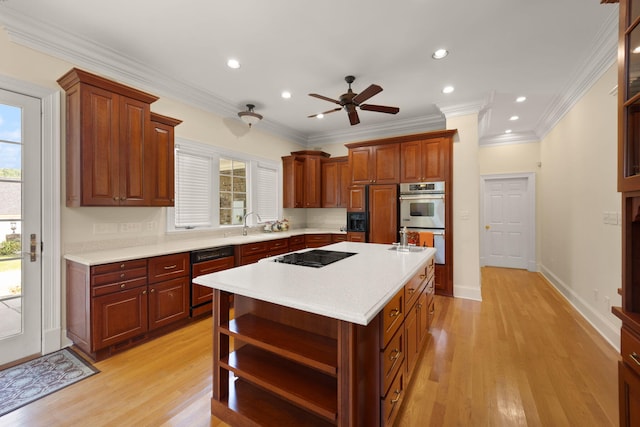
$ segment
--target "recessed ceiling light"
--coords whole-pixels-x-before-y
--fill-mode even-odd
[[[316,117],[319,119],[322,119],[324,116],[324,114],[320,113],[319,115],[318,113]]]
[[[632,54],[633,53],[635,54],[640,53],[640,46],[636,47],[632,50]]]
[[[512,116],[508,119],[511,121],[515,121],[519,119],[519,116],[515,115],[513,116]]]
[[[520,103],[525,101],[527,98],[524,96],[520,96],[516,98],[516,102]]]
[[[227,65],[229,68],[236,69],[240,68],[240,64],[238,60],[234,59],[230,59],[227,61]]]
[[[513,132],[512,131],[511,129],[507,129],[506,131],[505,129],[505,134],[509,134]]]
[[[453,92],[454,91],[454,87],[452,86],[447,86],[442,89],[442,93],[448,94]]]
[[[283,91],[281,94],[281,97],[285,99],[290,99],[292,95],[291,94],[291,93],[287,91]]]
[[[447,56],[449,52],[445,49],[444,49],[440,48],[442,49],[438,49],[432,54],[432,58],[435,59],[441,59]]]

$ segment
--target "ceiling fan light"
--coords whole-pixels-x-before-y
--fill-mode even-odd
[[[238,113],[238,115],[242,121],[246,123],[250,128],[255,124],[262,120],[263,116],[259,114],[254,112],[255,105],[251,104],[247,104],[247,110]]]

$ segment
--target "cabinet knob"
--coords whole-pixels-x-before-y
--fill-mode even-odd
[[[413,288],[409,288],[408,290],[410,295],[414,293],[415,291],[415,289]]]
[[[142,293],[143,295],[147,293],[146,289],[142,291]]]
[[[119,201],[119,197],[117,196],[113,196],[113,200],[115,201]]]
[[[391,311],[389,314],[390,317],[395,317],[399,316],[400,312],[400,310],[396,308],[392,310]]]
[[[125,273],[121,273],[120,277],[123,278],[125,278]]]
[[[152,293],[156,292],[155,291],[155,288],[153,288],[149,291]]]
[[[123,283],[123,284],[120,285],[120,288],[123,289],[127,286]]]
[[[125,268],[125,264],[123,262],[120,266],[121,269],[124,269]]]

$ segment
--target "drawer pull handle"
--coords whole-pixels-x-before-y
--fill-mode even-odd
[[[396,389],[394,392],[395,398],[391,400],[392,405],[393,404],[397,403],[400,399],[401,391]]]
[[[425,279],[426,277],[426,275],[424,274],[420,274],[420,279]]]
[[[395,361],[400,357],[401,353],[399,349],[395,348],[396,349],[393,349],[389,357],[389,358],[391,361]]]
[[[413,294],[415,291],[415,289],[414,288],[410,288],[408,289],[409,293],[409,294]]]
[[[168,266],[164,266],[164,270],[170,270],[176,268],[177,266],[175,263],[174,265]]]
[[[125,277],[125,273],[121,273],[120,277],[123,278]]]
[[[394,309],[390,311],[389,316],[392,317],[396,317],[400,315],[400,310],[396,308],[394,308]]]
[[[125,264],[124,263],[120,265],[120,268],[123,269],[125,268]]]
[[[634,353],[629,354],[629,357],[638,365],[640,365],[640,354],[639,356],[636,352],[632,352]]]
[[[124,289],[126,285],[124,283],[119,286],[121,287],[119,288]]]

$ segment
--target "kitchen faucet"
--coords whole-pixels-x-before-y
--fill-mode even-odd
[[[248,216],[252,214],[256,215],[258,222],[261,222],[261,218],[260,218],[259,214],[256,213],[252,211],[245,214],[243,218],[243,229],[242,234],[243,236],[247,236],[247,225],[246,221]]]

